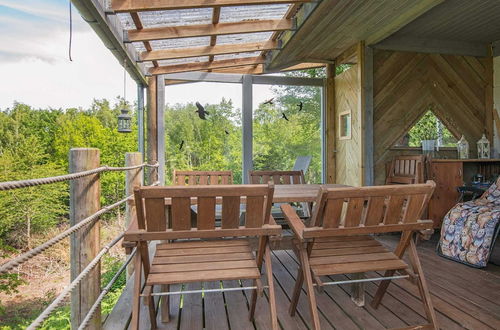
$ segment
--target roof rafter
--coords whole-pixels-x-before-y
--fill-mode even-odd
[[[127,30],[127,41],[132,42],[180,38],[204,36],[209,36],[233,34],[238,34],[258,32],[289,30],[293,28],[293,20],[289,19],[283,19],[281,20],[262,20],[238,22],[211,24],[191,25],[170,27],[148,28],[132,30]]]
[[[169,10],[181,9],[202,8],[212,7],[235,6],[260,5],[278,4],[297,3],[310,2],[313,0],[112,0],[111,4],[114,12],[133,12],[146,11]]]
[[[249,57],[247,58],[243,58],[205,62],[188,63],[184,64],[170,65],[157,67],[153,67],[149,69],[149,73],[153,75],[158,75],[163,74],[183,72],[196,71],[210,70],[223,68],[244,66],[251,65],[257,65],[265,63],[263,57]]]
[[[141,53],[139,61],[148,61],[163,60],[194,57],[203,56],[209,56],[257,51],[277,49],[279,43],[276,41],[266,41],[264,42],[233,44],[185,48],[167,49],[162,50],[146,51]]]

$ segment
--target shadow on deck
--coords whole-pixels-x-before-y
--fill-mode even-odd
[[[485,269],[476,269],[441,258],[435,254],[436,236],[433,240],[419,243],[418,250],[430,288],[440,327],[444,329],[500,329],[500,267],[491,264]],[[397,328],[426,323],[425,316],[416,286],[405,280],[395,280],[391,285],[379,308],[375,311],[369,304],[379,283],[366,283],[366,307],[357,307],[350,299],[350,289],[349,285],[326,286],[323,294],[317,294],[322,329],[374,329]],[[248,321],[248,304],[250,292],[235,291],[220,293],[191,294],[184,297],[176,296],[171,297],[171,322],[162,324],[158,313],[159,329],[269,329],[269,313],[267,297],[258,299],[255,322]],[[273,250],[273,269],[276,287],[277,308],[280,326],[284,329],[308,329],[311,324],[305,292],[302,293],[298,306],[298,313],[293,317],[288,316],[288,309],[298,267],[296,259],[291,250]],[[105,322],[105,329],[124,329],[130,317],[130,302],[123,295],[117,307],[123,310],[111,314]],[[379,239],[393,248],[397,242],[398,236],[384,236]],[[141,312],[142,329],[150,329],[147,310]],[[242,284],[237,281],[224,281],[224,287],[233,287]],[[200,289],[202,284],[195,283],[186,285],[184,289]],[[343,280],[348,276],[331,276],[329,280]],[[218,283],[205,283],[205,288],[215,288]]]

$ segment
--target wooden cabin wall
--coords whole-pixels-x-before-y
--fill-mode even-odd
[[[335,97],[336,135],[336,183],[354,186],[360,186],[363,184],[362,151],[362,117],[360,101],[361,85],[359,70],[359,64],[354,64],[351,68],[336,76],[335,77]],[[351,135],[350,139],[340,139],[339,136],[340,129],[339,114],[347,111],[351,111]]]
[[[470,144],[471,157],[476,157],[476,142],[485,132],[491,141],[492,133],[492,57],[478,57],[419,53],[382,50],[374,50],[373,88],[374,102],[374,152],[375,184],[383,184],[385,177],[385,163],[399,152],[390,149],[400,137],[413,126],[430,107],[440,119],[458,139],[463,134]]]

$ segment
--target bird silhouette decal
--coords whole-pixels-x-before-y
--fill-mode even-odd
[[[267,100],[263,103],[264,105],[268,104],[269,105],[273,105],[273,102],[274,98],[272,98]]]
[[[227,135],[231,134],[226,130],[225,129],[225,134]]]
[[[209,115],[209,112],[205,111],[205,108],[198,102],[195,103],[195,104],[198,110],[194,111],[197,112],[200,119],[205,120],[206,120],[206,115]]]
[[[296,105],[299,107],[298,111],[302,111],[303,107],[303,103],[301,100],[299,104]]]
[[[182,150],[185,142],[186,141],[182,140],[179,147],[179,151]]]
[[[290,121],[289,120],[284,112],[282,112],[282,118],[286,120],[286,121]]]

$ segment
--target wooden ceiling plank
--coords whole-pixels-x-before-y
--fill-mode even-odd
[[[157,40],[192,37],[207,36],[212,36],[232,34],[237,34],[285,30],[289,30],[293,28],[292,20],[288,19],[281,20],[262,20],[212,24],[192,25],[169,27],[149,28],[145,28],[141,30],[128,30],[126,41],[135,42]]]
[[[139,16],[138,13],[130,13],[131,17],[137,30],[141,30],[143,29],[143,25]],[[148,51],[152,51],[152,48],[149,42],[148,41],[144,41],[143,43],[146,50]],[[153,61],[153,65],[156,67],[160,66],[159,65],[157,61]]]
[[[185,58],[203,56],[209,56],[238,53],[251,52],[266,50],[278,49],[278,41],[266,41],[264,42],[249,43],[237,44],[219,45],[198,47],[169,49],[151,51],[141,52],[139,62],[158,60],[163,60]]]
[[[163,74],[194,71],[210,70],[230,67],[234,67],[250,65],[258,65],[264,63],[264,59],[260,57],[250,57],[248,58],[243,58],[224,60],[209,62],[201,62],[180,64],[155,67],[149,69],[149,73],[153,75],[158,75]]]
[[[164,10],[186,9],[215,7],[232,6],[263,5],[277,4],[298,3],[310,2],[314,0],[112,0],[111,5],[113,11],[118,13],[123,12],[155,11]]]

